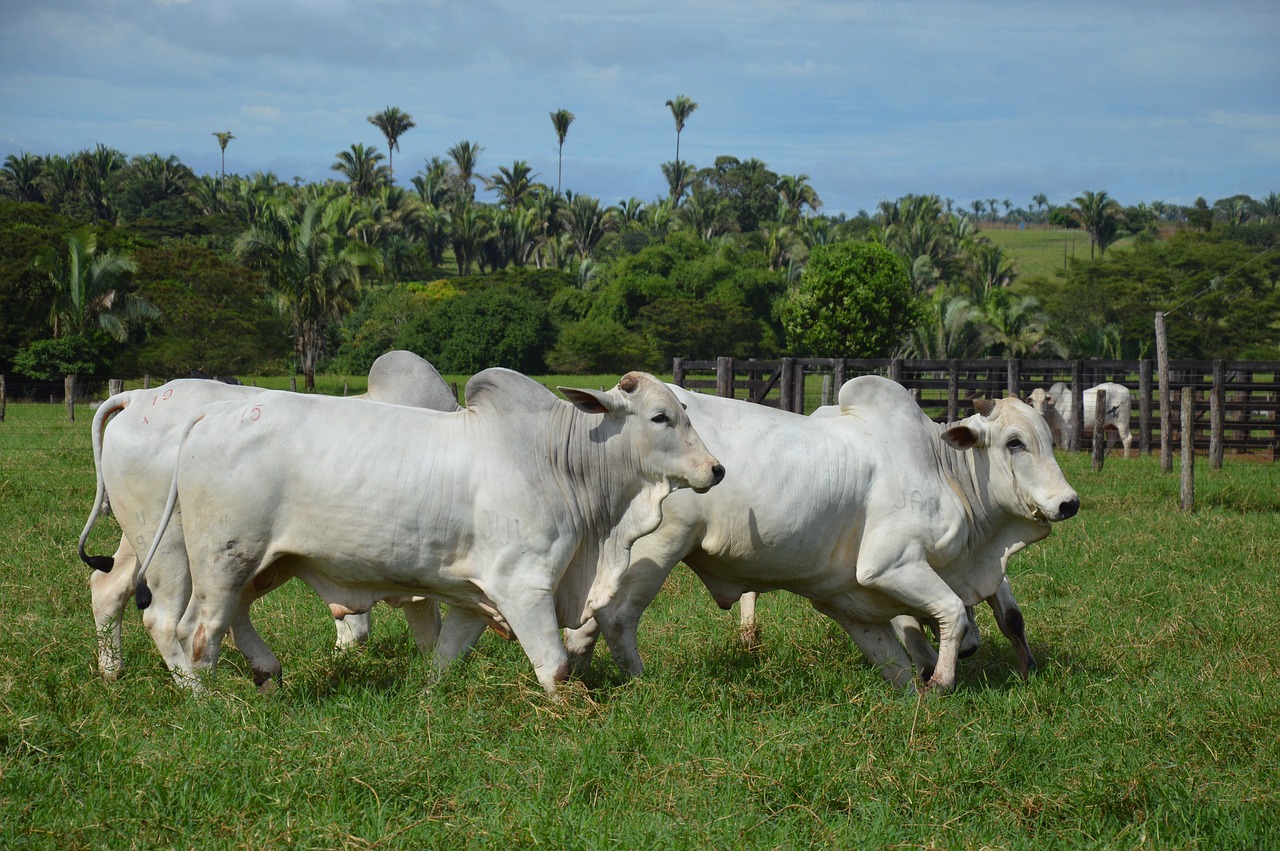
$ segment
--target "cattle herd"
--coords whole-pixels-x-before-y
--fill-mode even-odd
[[[1053,456],[1072,395],[1060,385],[1021,399],[974,399],[975,414],[945,427],[931,422],[903,386],[873,375],[849,380],[837,402],[806,417],[746,402],[696,394],[633,371],[608,392],[560,388],[561,398],[525,376],[503,369],[484,370],[466,384],[464,409],[433,367],[410,352],[388,352],[373,365],[366,396],[348,399],[300,395],[190,378],[115,395],[100,405],[91,426],[98,492],[78,550],[88,564],[101,674],[115,678],[122,665],[120,633],[127,601],[136,595],[147,630],[179,685],[197,692],[214,669],[228,631],[263,688],[279,679],[282,665],[251,623],[252,602],[295,576],[306,582],[330,607],[339,646],[361,643],[368,635],[368,611],[379,599],[402,609],[418,647],[441,669],[470,652],[488,629],[519,642],[548,693],[586,665],[601,634],[624,674],[642,673],[637,634],[641,615],[679,561],[694,571],[723,609],[742,599],[745,631],[753,629],[755,595],[780,589],[801,595],[842,627],[873,666],[897,689],[953,689],[958,659],[978,645],[972,608],[985,599],[1014,647],[1024,677],[1036,666],[1006,571],[1008,558],[1078,512],[1079,500]],[[86,553],[90,532],[108,504],[123,531],[114,557]],[[1107,384],[1108,426],[1119,425],[1127,452],[1128,391]]]

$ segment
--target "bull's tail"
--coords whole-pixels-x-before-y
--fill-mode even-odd
[[[136,587],[135,596],[137,608],[142,611],[150,605],[152,598],[151,593],[145,582],[145,573],[157,550],[174,512],[178,499],[178,476],[180,467],[181,451],[179,451],[168,496],[156,531],[148,551],[142,560],[136,576]],[[185,428],[180,445],[184,443],[192,427],[202,419],[203,415],[196,418]]]
[[[110,417],[126,408],[130,400],[130,392],[123,392],[110,397],[99,406],[94,416],[91,429],[92,450],[96,474],[96,489],[94,506],[79,539],[78,546],[78,553],[81,560],[93,569],[104,572],[111,572],[115,560],[109,556],[91,556],[86,553],[86,542],[103,508],[108,502],[102,470],[102,456],[105,427]]]

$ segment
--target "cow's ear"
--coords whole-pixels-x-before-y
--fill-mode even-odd
[[[606,414],[612,411],[614,407],[614,401],[605,392],[559,386],[557,388],[568,401],[584,412],[594,414]]]
[[[941,436],[945,443],[959,450],[968,450],[978,445],[980,441],[980,436],[976,429],[968,425],[961,423],[944,430]]]

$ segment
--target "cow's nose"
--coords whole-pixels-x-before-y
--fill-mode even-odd
[[[712,468],[712,472],[715,482],[718,483],[722,481],[725,475],[725,470],[722,464],[717,463]]]
[[[1069,519],[1077,514],[1080,506],[1079,497],[1072,497],[1074,498],[1062,502],[1059,508],[1059,514],[1061,520]]]

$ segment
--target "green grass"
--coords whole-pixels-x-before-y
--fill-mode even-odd
[[[228,652],[210,695],[194,700],[174,689],[135,612],[127,612],[124,676],[114,684],[96,678],[85,569],[75,557],[75,543],[93,494],[87,417],[68,425],[60,407],[10,404],[0,443],[0,846],[59,849],[112,847],[273,848],[461,847],[644,848],[734,847],[1265,848],[1280,846],[1280,611],[1276,573],[1280,499],[1275,465],[1231,458],[1222,472],[1197,464],[1195,513],[1178,511],[1178,476],[1160,474],[1157,459],[1109,458],[1103,472],[1091,472],[1087,454],[1061,458],[1082,499],[1082,513],[1010,563],[1041,673],[1027,684],[1016,678],[1013,654],[982,609],[983,647],[963,665],[957,693],[922,700],[893,693],[836,627],[798,599],[777,593],[761,601],[762,641],[754,650],[736,644],[734,616],[719,612],[691,573],[679,568],[640,625],[646,676],[623,683],[603,649],[588,676],[559,704],[543,696],[519,647],[486,634],[476,656],[435,683],[399,615],[379,607],[369,647],[335,656],[327,611],[307,589],[295,582],[255,606],[255,622],[286,665],[284,685],[260,696],[235,652]],[[97,550],[110,551],[113,532],[106,523],[94,537]]]
[[[1054,275],[1064,272],[1064,259],[1088,260],[1090,253],[1089,234],[1079,229],[1033,228],[1024,229],[983,227],[981,233],[1002,249],[1016,261],[1020,280],[1039,275],[1054,281]],[[1107,250],[1114,250],[1127,244],[1132,239],[1126,238],[1116,243]]]

